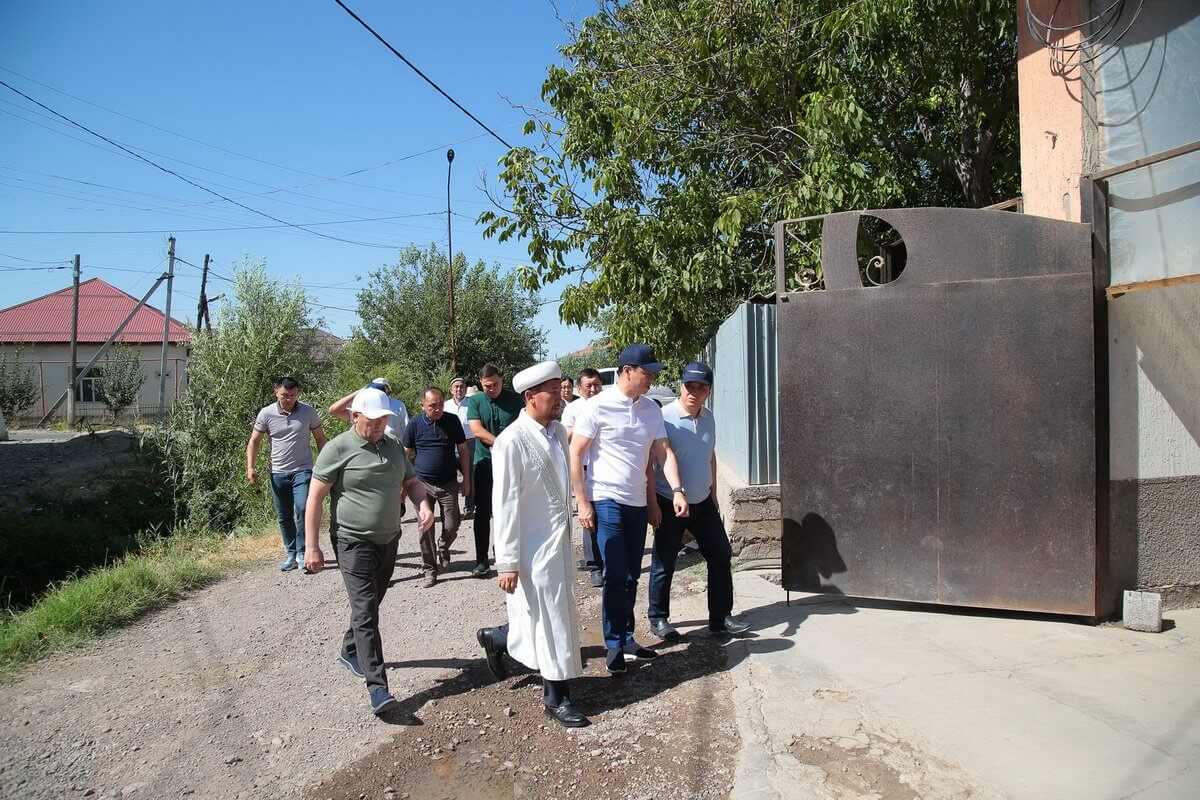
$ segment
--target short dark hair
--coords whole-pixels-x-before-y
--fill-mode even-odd
[[[579,380],[586,378],[597,379],[602,377],[599,371],[593,368],[588,367],[582,369],[579,374]]]
[[[480,376],[482,378],[490,378],[498,376],[503,377],[503,373],[501,369],[491,362],[489,362],[484,364],[481,369]]]
[[[429,385],[424,388],[421,395],[422,399],[427,395],[431,393],[435,393],[444,399],[445,393],[440,387],[433,385]]]
[[[275,389],[282,388],[289,390],[301,388],[300,383],[294,377],[284,376],[276,380],[275,385]]]
[[[573,385],[575,380],[569,375],[563,375],[560,380],[560,385],[563,381]]]

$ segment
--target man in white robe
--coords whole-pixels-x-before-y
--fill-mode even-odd
[[[572,587],[573,561],[566,431],[554,418],[559,402],[560,369],[556,362],[544,362],[519,373],[513,379],[514,390],[522,394],[526,406],[517,419],[497,437],[492,448],[494,536],[498,584],[507,594],[508,625],[478,630],[476,639],[485,651],[489,670],[499,681],[508,675],[502,655],[506,654],[542,675],[546,715],[567,728],[589,725],[587,717],[571,702],[569,680],[582,674],[578,625]]]

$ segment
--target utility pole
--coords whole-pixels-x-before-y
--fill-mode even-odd
[[[196,329],[199,331],[202,323],[208,316],[208,301],[206,295],[206,287],[207,277],[209,269],[210,255],[206,254],[204,260],[197,315]]]
[[[76,376],[78,336],[79,296],[80,276],[80,255],[75,253],[73,272],[73,293],[70,348],[70,361],[68,385],[73,387]],[[74,425],[76,415],[75,408],[75,393],[72,387],[67,397],[67,409],[66,414],[68,427]]]
[[[166,299],[164,317],[160,372],[160,414],[165,418],[167,409],[166,398],[167,361],[172,299],[173,280],[175,267],[175,247],[176,241],[174,237],[169,237],[169,244]]]
[[[455,341],[454,337],[455,325],[455,302],[454,295],[455,283],[452,241],[451,192],[451,169],[454,156],[453,148],[447,150],[447,217],[448,239],[449,311],[449,337],[451,361],[451,372],[452,376],[457,374]]]

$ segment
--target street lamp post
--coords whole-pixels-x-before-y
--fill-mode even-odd
[[[455,302],[454,298],[455,282],[453,259],[452,235],[451,196],[451,171],[454,154],[453,148],[447,150],[447,212],[449,284],[449,336],[452,376],[457,374],[455,342],[454,336],[455,326]]]

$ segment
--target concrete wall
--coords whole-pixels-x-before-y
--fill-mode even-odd
[[[1108,300],[1110,480],[1110,569],[1117,588],[1179,587],[1177,596],[1195,598],[1200,577],[1200,285],[1182,285],[1133,291]],[[1079,221],[1079,177],[1187,143],[1200,136],[1200,5],[1193,0],[1169,0],[1147,5],[1131,26],[1133,3],[1090,65],[1064,71],[1051,65],[1048,51],[1036,44],[1026,27],[1024,0],[1018,3],[1022,179],[1025,213]],[[1108,207],[1096,210],[1107,221],[1110,284],[1128,284],[1200,273],[1200,154],[1194,154],[1118,176],[1107,182]],[[1056,25],[1069,26],[1112,5],[1106,1],[1028,0],[1035,13],[1045,21],[1057,5]],[[1059,43],[1078,42],[1078,31],[1060,33]]]
[[[1114,567],[1124,586],[1163,589],[1168,601],[1194,603],[1200,582],[1200,284],[1150,288],[1114,297],[1109,302],[1111,536]],[[1097,69],[1098,124],[1103,167],[1111,167],[1200,139],[1200,5],[1192,0],[1164,0],[1142,15]],[[1200,152],[1114,177],[1107,185],[1111,284],[1120,285],[1200,274]]]
[[[70,345],[42,344],[22,346],[22,359],[32,364],[34,378],[39,384],[41,395],[35,404],[20,415],[20,420],[40,419],[66,388],[69,380]],[[160,414],[159,377],[161,373],[161,344],[139,346],[143,367],[147,376],[139,394],[136,413],[147,416]],[[173,406],[186,382],[187,347],[171,345],[168,349],[166,397],[168,406]],[[109,419],[109,412],[102,402],[76,403],[77,416],[84,419]],[[80,344],[77,351],[78,366],[82,368],[98,351],[99,344]],[[0,352],[12,352],[15,348],[8,345],[0,345]],[[65,402],[56,413],[57,418],[65,417]]]

